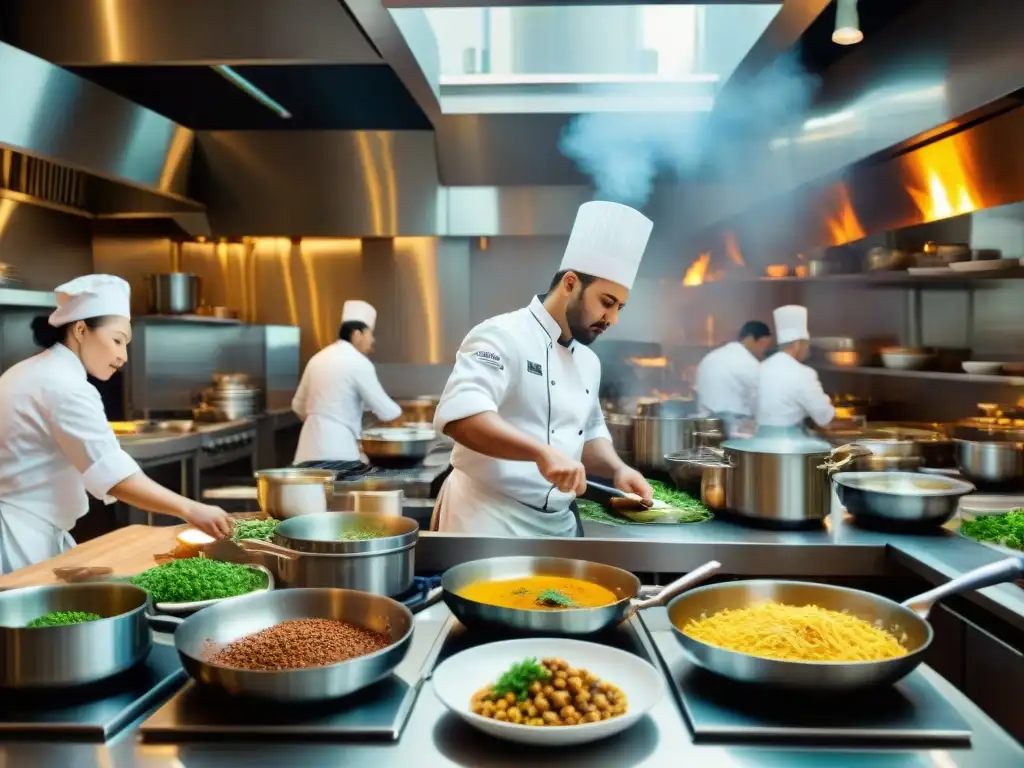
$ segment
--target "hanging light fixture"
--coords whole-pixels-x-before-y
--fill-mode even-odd
[[[833,42],[840,45],[852,45],[861,42],[864,36],[860,28],[857,4],[857,0],[837,0],[835,28],[832,37]]]

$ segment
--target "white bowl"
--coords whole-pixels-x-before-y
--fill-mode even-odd
[[[495,737],[519,743],[541,746],[568,746],[588,743],[618,734],[637,723],[664,696],[665,684],[659,671],[645,660],[622,650],[584,641],[548,638],[529,638],[486,644],[462,652],[445,661],[434,672],[432,678],[435,693],[446,707],[474,728]],[[620,688],[627,697],[628,706],[626,714],[597,722],[571,726],[527,726],[494,720],[470,712],[470,702],[474,693],[497,680],[511,665],[531,657],[542,658],[559,657],[576,667],[582,667]]]
[[[880,355],[885,368],[896,370],[917,370],[922,368],[932,356],[930,353],[922,352],[901,352],[881,352]]]
[[[978,361],[966,361],[961,364],[964,371],[970,374],[984,374],[989,375],[999,373],[1002,368],[1002,363],[998,362]]]

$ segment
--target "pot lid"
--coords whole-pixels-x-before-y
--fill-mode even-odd
[[[829,453],[832,447],[829,442],[806,432],[802,427],[781,427],[759,426],[753,437],[727,440],[722,445],[723,449],[745,452],[780,454],[806,454]]]

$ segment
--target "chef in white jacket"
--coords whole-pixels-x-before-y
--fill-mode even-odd
[[[778,351],[761,364],[758,396],[757,427],[802,427],[807,417],[820,427],[830,426],[835,418],[835,408],[823,389],[816,371],[803,363],[809,352],[808,314],[805,306],[787,305],[775,309],[773,314]]]
[[[401,407],[388,396],[379,382],[374,365],[367,357],[374,347],[374,331],[377,313],[374,307],[365,301],[351,300],[344,303],[338,340],[315,354],[307,364],[292,403],[293,410],[303,422],[295,458],[295,464],[325,464],[360,460],[359,440],[364,411],[369,410],[381,421],[392,421],[401,415]]]
[[[215,537],[231,535],[231,521],[223,510],[182,497],[149,479],[121,447],[105,415],[101,397],[86,375],[106,381],[127,362],[127,347],[131,339],[129,285],[119,277],[88,274],[56,288],[58,307],[48,318],[39,318],[32,324],[37,343],[46,350],[11,367],[0,378],[0,570],[5,573],[46,560],[75,545],[69,531],[88,510],[87,492],[107,504],[119,500],[147,511],[177,516]]]
[[[624,464],[614,451],[598,399],[601,375],[599,359],[588,347],[605,330],[615,324],[624,307],[652,228],[652,222],[633,208],[610,202],[589,202],[579,209],[561,265],[546,294],[535,297],[527,307],[491,318],[471,330],[460,347],[453,370],[435,412],[435,428],[454,439],[452,469],[438,496],[431,526],[442,531],[495,536],[577,536],[583,533],[571,504],[586,489],[586,474],[610,478],[616,487],[650,501],[653,492],[640,473]]]
[[[761,363],[772,340],[770,328],[762,321],[749,321],[742,326],[737,339],[710,352],[703,358],[698,366],[695,379],[698,402],[698,412],[703,415],[723,419],[729,437],[741,434],[748,421],[752,423],[756,412]]]

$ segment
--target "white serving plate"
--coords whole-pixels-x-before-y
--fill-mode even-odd
[[[1002,368],[1002,362],[980,361],[964,361],[962,365],[963,370],[970,374],[979,374],[990,375],[999,373]]]
[[[160,612],[172,615],[181,615],[190,614],[212,605],[234,599],[245,595],[238,595],[231,597],[210,599],[210,600],[181,603],[156,603],[154,607]],[[265,588],[244,594],[249,595],[272,590],[276,584],[273,575],[266,567],[254,564],[247,564],[245,566],[261,572],[267,576],[268,582]]]
[[[621,650],[585,641],[549,638],[528,638],[485,644],[462,652],[446,660],[432,673],[434,691],[445,706],[469,725],[482,732],[501,739],[529,745],[553,747],[573,746],[603,739],[626,730],[643,718],[664,695],[665,684],[659,671],[643,659]],[[539,659],[557,657],[565,660],[575,667],[582,667],[620,688],[628,698],[626,714],[598,722],[572,726],[527,726],[494,720],[470,712],[470,702],[474,693],[496,680],[513,664],[532,657]]]
[[[1018,267],[1020,263],[1018,259],[986,259],[984,260],[979,260],[956,262],[950,264],[950,269],[957,272],[980,272],[1002,270]]]
[[[980,541],[960,533],[961,522],[988,515],[1004,514],[1015,509],[1024,507],[1024,497],[975,495],[962,497],[957,515],[945,524],[945,528],[956,533],[973,542],[1001,553],[1013,555],[1019,557],[1024,556],[1024,551],[1015,549],[993,542]]]
[[[881,352],[880,355],[885,368],[893,370],[920,370],[934,356],[930,353],[890,352]]]

